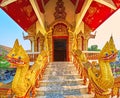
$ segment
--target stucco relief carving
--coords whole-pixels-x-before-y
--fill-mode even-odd
[[[55,25],[54,28],[53,32],[53,36],[67,36],[68,35],[68,31],[66,26],[62,24],[57,24],[59,25]]]
[[[65,19],[66,18],[66,14],[65,10],[64,3],[62,0],[58,0],[56,4],[57,6],[56,5],[55,10],[56,10],[54,14],[55,19]]]

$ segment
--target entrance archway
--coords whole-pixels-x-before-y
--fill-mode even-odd
[[[67,61],[68,59],[68,39],[66,38],[54,38],[53,41],[53,51],[54,51],[53,55],[54,61]]]
[[[53,41],[52,39],[53,42],[52,45],[53,43],[53,50],[52,48],[53,52],[53,61],[68,61],[68,55],[69,55],[68,51],[69,47],[68,48],[69,44],[68,46],[69,40],[68,41],[69,37],[68,30],[66,25],[62,23],[57,23],[59,24],[54,25],[52,36]]]

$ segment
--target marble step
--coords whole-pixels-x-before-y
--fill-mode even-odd
[[[42,96],[37,96],[34,98],[83,98],[82,95],[70,95],[70,96],[59,94],[48,94],[50,95]],[[92,97],[83,97],[86,98],[94,98]]]
[[[64,96],[64,98],[94,98],[94,94],[83,94],[80,96],[76,96],[72,95],[68,96]],[[46,98],[45,96],[44,98]]]
[[[39,96],[45,96],[50,95],[48,96],[55,95],[57,96],[58,95],[64,96],[67,95],[81,95],[80,90],[79,89],[76,89],[72,90],[58,90],[60,91],[56,90],[58,91],[53,90],[45,91],[36,91],[38,97]],[[52,98],[52,97],[51,96],[51,98]],[[56,98],[57,98],[57,97],[56,96]]]
[[[92,94],[87,94],[87,88],[81,88],[79,89],[69,90],[55,91],[51,91],[43,92],[41,91],[37,92],[37,96],[34,98],[94,98],[94,95]]]
[[[65,65],[74,64],[71,62],[62,62],[64,61],[60,62],[61,61],[57,62],[52,62],[48,63],[51,65],[54,64],[52,65],[56,64],[54,65],[59,64],[67,64]]]
[[[47,92],[52,91],[50,92],[62,91],[66,91],[71,90],[69,91],[73,90],[75,90],[79,89],[77,90],[83,89],[87,89],[87,85],[80,85],[72,86],[68,86],[64,85],[66,86],[56,85],[50,85],[48,86],[44,87],[46,86],[42,87],[36,88],[36,91],[42,91]]]
[[[94,98],[94,95],[92,94],[85,94],[78,96],[79,95],[74,96],[76,95],[69,95],[61,96],[57,97],[59,96],[55,97],[57,96],[51,96],[53,97],[49,96],[51,97],[45,96],[37,96],[34,98]]]
[[[77,70],[75,66],[69,66],[71,67],[66,66],[62,67],[61,66],[55,67],[57,66],[53,67],[51,66],[50,68],[48,65],[48,68],[47,66],[45,70],[47,71],[51,70],[52,71],[56,70],[54,71],[65,70]]]
[[[70,75],[74,74],[72,75],[77,74],[78,76],[78,72],[74,71],[70,70],[72,71],[68,70],[66,71],[49,71],[51,72],[48,71],[47,73],[47,71],[43,74],[48,74],[56,76],[55,75],[59,76],[57,75],[63,75],[72,74]]]
[[[43,73],[46,74],[50,74],[51,73],[56,74],[54,73],[60,74],[58,73],[65,74],[63,73],[67,74],[70,73],[71,74],[78,73],[78,71],[73,69],[74,70],[57,70],[53,69],[55,70],[47,70]]]
[[[77,68],[73,65],[68,65],[70,66],[66,65],[49,65],[45,68],[57,69],[60,69],[58,68],[62,69],[71,68],[72,69],[73,68]]]
[[[68,81],[70,82],[66,81],[62,81],[64,82],[40,82],[40,85],[41,87],[51,85],[51,84],[64,86],[75,86],[79,84],[83,84],[83,81],[77,81],[79,82],[73,81]]]
[[[51,64],[50,62],[46,69],[42,79],[43,80],[39,81],[40,83],[40,87],[35,89],[37,94],[35,98],[72,98],[74,95],[74,98],[80,97],[85,94],[87,94],[87,87],[89,86],[85,85],[81,85],[83,84],[83,79],[80,79],[80,76],[77,71],[73,63],[71,62],[52,62]]]
[[[62,76],[54,75],[56,76],[52,75],[44,75],[42,78],[42,80],[55,79],[76,79],[80,78],[80,75],[60,75]]]
[[[57,73],[58,75],[58,73],[65,74],[73,74],[77,73],[78,75],[78,71],[75,69],[52,69],[54,70],[50,69],[49,70],[45,70],[44,74],[48,74],[53,73],[53,74]]]
[[[69,64],[65,63],[50,63],[52,64],[48,64],[47,67],[49,68],[53,67],[51,68],[56,67],[60,67],[58,66],[67,67],[75,67],[73,63],[67,63]]]
[[[39,81],[41,82],[39,83],[46,82],[52,83],[57,82],[59,83],[64,82],[72,82],[76,81],[74,82],[79,82],[83,80],[84,79],[77,78],[79,79],[51,79]]]
[[[75,65],[72,63],[67,63],[69,64],[65,63],[50,63],[47,65],[52,66],[70,66],[68,67],[73,66]]]

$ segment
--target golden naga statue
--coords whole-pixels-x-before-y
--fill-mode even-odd
[[[120,96],[119,92],[120,84],[120,76],[118,77],[116,77],[114,81],[114,86],[112,90],[112,97],[114,96],[118,96],[116,97],[119,98]]]
[[[44,61],[42,56],[40,53],[37,59],[30,69],[29,62],[29,57],[28,55],[21,45],[19,45],[18,40],[16,40],[12,50],[11,50],[7,56],[8,60],[11,64],[11,65],[16,67],[17,68],[16,73],[12,82],[12,90],[15,94],[15,96],[16,98],[20,98],[25,97],[23,98],[28,98],[30,94],[30,90],[33,89],[34,85],[35,87],[36,80],[38,77],[38,75],[43,67],[44,67],[44,62],[42,61]],[[43,52],[44,56],[46,55],[45,51],[44,54]],[[44,58],[45,60],[45,57]]]
[[[118,52],[116,48],[115,47],[114,42],[112,37],[112,35],[109,41],[110,42],[107,42],[101,51],[99,57],[98,61],[99,63],[99,70],[97,70],[95,71],[93,67],[89,68],[88,70],[89,78],[93,85],[95,90],[95,98],[110,98],[111,91],[109,91],[113,88],[114,84],[114,79],[111,69],[109,62],[115,61],[116,55],[117,57],[117,52]]]

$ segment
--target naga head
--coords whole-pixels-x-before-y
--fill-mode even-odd
[[[78,58],[82,61],[80,62],[87,62],[87,58],[85,54],[86,53],[81,52],[83,51],[79,49],[75,50],[73,50],[74,55],[78,57],[80,57]]]
[[[18,39],[16,39],[14,45],[12,49],[7,55],[8,60],[12,57],[16,55],[18,51],[19,45]]]
[[[7,57],[8,61],[12,64],[10,65],[17,66],[24,66],[24,65],[29,63],[29,58],[26,52],[21,45],[20,46],[18,40],[16,40],[12,49],[8,54]]]
[[[115,46],[112,35],[110,39],[108,43],[107,41],[105,45],[103,48],[100,53],[99,58],[101,60],[102,60],[110,62],[116,61],[115,60],[117,56],[118,51]]]

